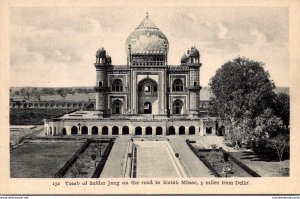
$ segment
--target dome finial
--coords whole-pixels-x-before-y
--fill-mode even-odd
[[[149,14],[150,13],[146,12],[146,18],[149,18]]]

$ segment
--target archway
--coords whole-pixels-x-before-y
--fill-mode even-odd
[[[102,127],[102,135],[108,135],[108,128],[109,127],[106,126]]]
[[[113,114],[122,114],[122,101],[117,99],[118,100],[114,100],[112,104]]]
[[[146,127],[146,135],[152,135],[152,127]]]
[[[195,128],[196,127],[193,126],[189,127],[189,134],[195,134]]]
[[[94,126],[93,128],[92,126],[92,135],[98,135],[98,127]]]
[[[162,127],[157,127],[156,130],[156,135],[162,135],[162,131],[163,131]]]
[[[206,127],[206,134],[211,134],[212,132],[212,127]]]
[[[169,129],[168,134],[171,135],[175,135],[175,128],[172,126],[170,126]]]
[[[152,112],[152,106],[150,102],[146,102],[145,104],[144,102],[144,114],[151,114]]]
[[[62,134],[65,135],[66,135],[66,128],[63,128],[62,130]]]
[[[74,125],[71,129],[71,134],[73,135],[78,134],[78,128],[75,126]]]
[[[122,129],[122,134],[124,135],[128,135],[129,133],[129,127],[128,126],[124,126]]]
[[[115,125],[112,129],[112,135],[118,135],[119,133],[119,128],[116,126]]]
[[[184,135],[185,133],[185,127],[183,126],[182,125],[179,129],[179,133],[180,135]]]
[[[177,99],[177,101],[176,99],[173,103],[173,114],[181,114],[182,113],[183,103],[182,101]]]
[[[49,127],[49,134],[52,135],[52,127]]]
[[[88,134],[88,128],[86,126],[82,126],[81,130],[81,134],[84,135]]]
[[[138,127],[135,128],[135,135],[142,135],[142,128],[138,126]]]
[[[148,77],[139,82],[137,86],[137,92],[138,96],[137,100],[138,104],[138,113],[141,114],[157,114],[159,113],[158,106],[158,85],[156,81]]]

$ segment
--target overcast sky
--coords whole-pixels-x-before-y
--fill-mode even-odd
[[[149,7],[145,8],[139,7],[119,7],[75,8],[55,7],[51,8],[25,7],[15,7],[11,9],[10,22],[10,86],[19,86],[61,87],[66,86],[94,86],[96,77],[94,65],[96,50],[103,46],[111,56],[113,64],[126,65],[125,41],[127,37],[139,24],[145,17],[145,13],[149,11],[149,16],[153,23],[168,37],[170,49],[167,62],[171,65],[179,64],[181,56],[190,47],[194,45],[200,50],[202,64],[200,75],[201,86],[207,86],[210,79],[222,64],[240,55],[266,63],[265,69],[269,71],[271,79],[275,82],[276,86],[289,86],[289,26],[288,9],[283,7]]]

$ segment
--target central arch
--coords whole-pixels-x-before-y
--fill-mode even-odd
[[[135,135],[142,135],[142,128],[138,126],[138,127],[135,128]]]
[[[106,126],[102,127],[102,135],[108,135],[108,128],[109,127]]]
[[[88,134],[88,128],[85,126],[84,125],[81,129],[81,134],[85,135]]]
[[[115,125],[112,129],[112,135],[118,135],[119,133],[119,128],[116,126]]]
[[[138,114],[158,114],[159,107],[158,106],[158,85],[156,81],[148,77],[138,82],[138,86],[137,84],[137,93],[138,99],[137,97],[138,110]]]
[[[128,126],[124,126],[122,129],[122,134],[124,135],[128,135],[129,133],[129,127]]]
[[[148,127],[150,126],[146,127],[146,135],[152,135],[152,127]]]

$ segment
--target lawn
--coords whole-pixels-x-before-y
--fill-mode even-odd
[[[259,156],[252,152],[248,151],[243,151],[239,152],[231,152],[232,155],[237,158],[253,170],[263,177],[274,177],[289,176],[289,160],[286,160],[282,161],[280,170],[280,162],[271,158],[263,157]]]
[[[84,143],[80,142],[69,141],[71,142],[46,142],[26,143],[14,149],[10,149],[10,158],[11,178],[51,178],[66,162],[80,147]]]
[[[70,112],[75,110],[65,109],[37,109],[29,108],[27,109],[10,109],[10,125],[39,125],[43,124],[43,119],[48,118],[52,118]]]

